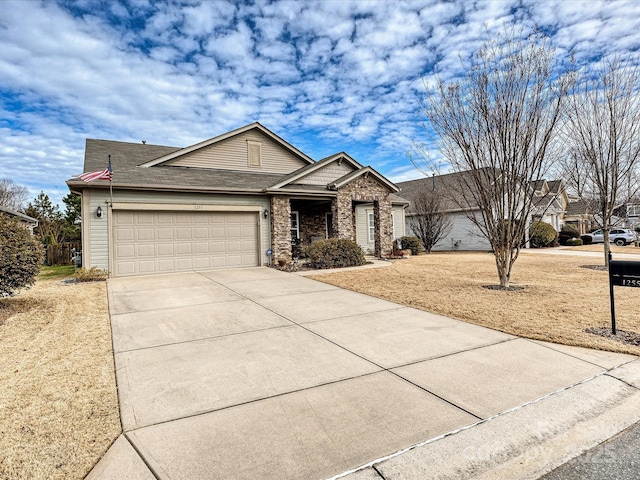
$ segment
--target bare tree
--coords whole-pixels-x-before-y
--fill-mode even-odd
[[[407,216],[409,225],[414,234],[420,239],[427,253],[431,253],[432,248],[435,245],[450,232],[453,225],[451,217],[444,213],[444,201],[443,197],[435,192],[427,190],[423,190],[416,197],[411,199],[411,213]]]
[[[0,206],[2,206],[17,211],[22,209],[29,195],[29,192],[27,188],[18,184],[8,177],[0,178]]]
[[[610,251],[609,235],[615,210],[629,201],[639,192],[640,144],[640,83],[638,67],[617,58],[604,58],[597,68],[584,68],[569,97],[567,119],[564,124],[563,133],[567,153],[563,161],[564,175],[569,185],[581,199],[586,202],[596,216],[595,220],[603,230],[605,264],[608,264],[608,255]]]
[[[549,46],[548,39],[538,31],[524,37],[512,31],[487,42],[472,59],[462,79],[446,83],[439,78],[435,89],[429,91],[423,106],[427,133],[432,132],[440,154],[454,172],[463,172],[455,196],[460,206],[493,248],[501,288],[509,288],[512,269],[527,235],[528,225],[533,206],[531,182],[544,177],[551,157],[552,140],[558,124],[563,104],[570,82],[570,76],[560,72],[555,60],[555,51]],[[422,166],[434,163],[434,158],[428,155],[422,158]]]

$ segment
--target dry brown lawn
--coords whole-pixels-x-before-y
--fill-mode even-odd
[[[115,383],[110,326],[107,307],[105,282],[63,284],[60,278],[38,280],[35,285],[12,298],[0,300],[0,443],[0,479],[66,479],[83,478],[121,432]]]
[[[580,267],[604,263],[598,258],[589,258],[564,255],[521,255],[515,263],[511,284],[524,287],[521,291],[504,291],[487,289],[482,286],[499,284],[493,255],[487,253],[435,253],[395,261],[391,267],[311,276],[317,280],[412,307],[529,338],[624,353],[640,354],[640,347],[584,332],[587,327],[610,327],[610,313],[608,273]],[[615,287],[617,329],[640,333],[640,288]]]

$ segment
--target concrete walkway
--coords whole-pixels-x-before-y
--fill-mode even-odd
[[[536,478],[640,420],[640,362],[636,357],[536,342],[402,306],[269,268],[112,279],[107,282],[123,433],[91,473],[89,479],[155,478],[296,479],[319,479],[344,476],[352,480],[376,479],[477,478]]]

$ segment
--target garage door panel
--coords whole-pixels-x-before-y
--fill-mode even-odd
[[[136,266],[135,262],[131,261],[131,262],[122,261],[117,264],[115,275],[118,276],[134,275],[136,272],[135,266]]]
[[[134,225],[135,215],[133,212],[118,212],[118,215],[116,215],[115,220],[115,225]]]
[[[143,241],[154,241],[156,238],[156,229],[152,228],[145,227],[143,228],[139,228],[136,230],[138,242]]]
[[[193,238],[196,239],[205,239],[209,238],[209,229],[206,227],[194,227],[193,232]]]
[[[161,258],[157,259],[157,268],[158,272],[162,273],[166,273],[176,271],[175,260],[176,259],[170,258]]]
[[[146,260],[142,260],[138,259],[136,263],[137,264],[139,273],[143,274],[146,273],[155,273],[156,269],[156,260],[152,259]]]
[[[194,260],[194,269],[197,270],[203,270],[211,268],[210,265],[210,259],[207,255],[206,257],[195,257]]]
[[[152,215],[155,219],[155,223],[158,224],[167,224],[172,225],[175,223],[173,214],[168,212],[156,212],[149,214]]]
[[[176,267],[178,271],[190,271],[194,269],[194,263],[193,258],[189,257],[183,257],[185,258],[180,258],[176,259]]]
[[[123,260],[135,258],[135,245],[131,244],[116,246],[115,253],[117,257],[123,259]]]
[[[160,240],[173,240],[174,238],[174,229],[170,227],[160,227],[156,229],[157,233],[157,239]]]
[[[155,221],[154,213],[151,213],[141,212],[137,214],[137,218],[134,219],[135,224],[140,225],[152,225],[156,222]]]
[[[175,255],[175,246],[172,242],[171,244],[165,243],[161,243],[163,244],[157,244],[157,248],[158,256],[171,256]]]
[[[140,257],[155,257],[156,255],[156,248],[155,244],[139,244],[137,247],[137,255]]]
[[[125,227],[116,227],[115,234],[116,241],[127,241],[135,239],[135,231],[133,228]]]
[[[193,245],[190,243],[178,243],[176,253],[179,255],[191,255],[194,253],[193,250]]]
[[[209,253],[209,244],[205,242],[196,242],[198,243],[194,243],[194,253],[197,254],[205,254]]]
[[[118,276],[200,270],[259,265],[258,240],[258,214],[250,212],[192,212],[116,211],[114,217],[114,274]]]
[[[229,238],[233,238],[240,239],[242,236],[242,231],[241,226],[237,225],[228,225],[226,231],[227,237]]]
[[[176,229],[176,238],[180,240],[189,239],[193,238],[192,237],[192,230],[190,227],[188,228],[181,227]]]
[[[210,244],[210,253],[216,255],[223,253],[226,251],[226,243],[221,241],[212,241]]]

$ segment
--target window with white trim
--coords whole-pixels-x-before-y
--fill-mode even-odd
[[[375,222],[374,213],[369,212],[368,215],[368,242],[373,243],[371,242],[375,242]]]
[[[248,166],[253,168],[257,168],[261,167],[261,149],[262,143],[255,141],[247,140],[248,154]]]
[[[295,211],[291,211],[291,238],[292,242],[298,241],[296,240],[300,238],[299,231],[299,212]]]
[[[628,205],[627,206],[627,216],[630,217],[640,217],[640,205],[636,204],[630,204]]]

